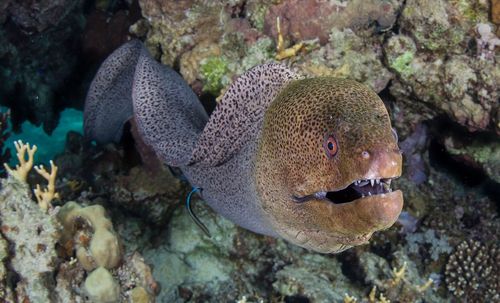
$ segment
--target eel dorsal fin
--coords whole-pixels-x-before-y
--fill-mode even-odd
[[[263,120],[264,115],[268,107],[282,89],[292,80],[301,79],[299,75],[284,65],[273,63],[267,63],[255,67],[240,76],[228,89],[212,114],[202,133],[194,150],[190,163],[208,167],[218,166],[230,159],[241,147],[257,133]]]

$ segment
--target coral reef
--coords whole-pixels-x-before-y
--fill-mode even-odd
[[[377,236],[368,247],[355,249],[337,257],[314,256],[278,241],[261,238],[236,228],[200,206],[195,211],[214,235],[224,241],[209,242],[185,214],[176,209],[168,222],[168,230],[160,236],[169,240],[143,250],[145,257],[156,264],[163,260],[170,260],[154,273],[158,281],[166,281],[160,300],[191,300],[220,301],[238,298],[243,301],[279,298],[286,300],[343,301],[346,293],[363,302],[389,300],[398,302],[449,302],[451,295],[445,292],[445,283],[439,283],[446,259],[456,244],[470,236],[486,241],[497,241],[500,230],[494,194],[484,191],[484,178],[478,178],[476,186],[465,184],[460,175],[467,175],[457,163],[465,163],[464,169],[479,169],[493,182],[498,182],[496,141],[499,133],[497,84],[500,79],[494,22],[494,6],[485,1],[428,1],[424,0],[392,1],[300,1],[231,1],[212,3],[200,1],[171,3],[149,0],[140,0],[144,18],[135,27],[146,31],[146,45],[164,63],[176,67],[197,93],[217,97],[234,78],[253,65],[274,59],[277,53],[296,44],[303,46],[282,62],[309,76],[332,76],[353,78],[368,85],[378,92],[387,104],[400,138],[405,160],[404,176],[395,183],[405,192],[406,216],[400,220],[402,228],[393,228]],[[131,228],[119,227],[127,242],[143,241],[132,234],[144,232],[134,223]],[[211,259],[214,276],[208,275],[201,259]],[[137,209],[141,205],[131,203],[142,218],[151,218],[147,213]],[[228,274],[236,268],[243,269],[248,276]],[[178,200],[181,193],[173,193],[164,200]],[[283,41],[278,36],[277,20],[279,16]],[[127,205],[126,199],[115,199],[117,204]]]
[[[498,211],[500,110],[498,105],[500,13],[500,1],[431,0],[266,1],[262,0],[190,1],[138,0],[142,17],[129,30],[143,39],[156,58],[178,70],[209,109],[234,78],[255,65],[276,59],[279,43],[285,49],[301,44],[301,48],[280,61],[308,76],[348,77],[363,82],[378,92],[386,104],[398,134],[404,158],[404,175],[393,183],[404,192],[405,209],[398,225],[374,236],[370,244],[335,255],[319,255],[272,238],[256,235],[241,229],[212,212],[200,199],[193,200],[193,210],[213,235],[208,239],[181,207],[188,187],[166,170],[140,141],[134,147],[143,156],[142,161],[126,137],[122,145],[88,146],[80,134],[68,133],[65,152],[54,159],[59,168],[51,186],[62,198],[48,201],[46,212],[39,207],[29,185],[51,180],[30,172],[32,148],[26,147],[18,169],[6,168],[11,177],[2,180],[0,194],[0,297],[8,302],[90,302],[229,302],[493,302],[500,301],[498,279],[500,221]],[[84,81],[77,62],[90,68],[129,36],[126,28],[137,19],[140,10],[128,1],[101,1],[85,16],[80,1],[28,2],[0,1],[0,68],[2,103],[10,106],[14,130],[26,119],[51,131],[57,123],[57,113],[67,105],[81,106],[81,94],[70,99]],[[278,39],[277,18],[279,17],[283,40]],[[75,41],[83,32],[82,45]],[[4,127],[6,116],[0,119]]]
[[[347,77],[365,83],[378,93],[385,88],[393,76],[389,71],[382,63],[382,49],[380,46],[380,41],[378,37],[366,38],[350,29],[341,29],[333,28],[330,33],[328,43],[325,47],[312,51],[302,60],[297,63],[297,67],[309,76],[333,76],[345,78]]]
[[[2,189],[0,193],[0,210],[1,234],[9,244],[8,262],[11,268],[19,277],[15,289],[5,290],[17,299],[12,301],[48,302],[55,301],[54,294],[55,284],[51,276],[57,265],[56,243],[59,236],[59,225],[54,216],[46,214],[28,195],[29,190],[28,185],[14,178],[10,177],[2,180]]]
[[[131,169],[127,175],[117,175],[108,185],[111,190],[110,202],[129,211],[134,212],[142,217],[150,224],[161,226],[165,225],[168,221],[173,211],[180,201],[180,197],[185,195],[184,189],[181,185],[180,179],[175,178],[168,170],[161,170],[157,172],[150,172],[145,166],[136,166]]]
[[[5,16],[4,18],[10,17],[14,23],[21,27],[26,31],[32,31],[41,32],[51,26],[55,26],[71,12],[76,6],[80,5],[80,1],[62,0],[56,1],[42,1],[38,3],[35,3],[31,1],[7,1],[3,4],[4,6],[2,11]]]
[[[481,242],[473,240],[469,240],[461,243],[457,246],[455,252],[451,254],[445,269],[445,277],[448,290],[453,293],[456,297],[467,301],[476,302],[480,302],[487,298],[491,302],[495,302],[500,301],[500,283],[499,279],[500,269],[500,249],[496,243],[491,244],[489,247]]]
[[[111,221],[104,216],[104,207],[97,205],[82,207],[74,202],[68,202],[61,208],[51,206],[51,201],[56,194],[55,189],[56,167],[53,163],[50,175],[43,167],[36,167],[36,171],[49,181],[48,190],[41,191],[38,185],[34,192],[40,203],[34,203],[30,196],[28,175],[32,167],[36,148],[20,142],[16,142],[20,164],[14,170],[5,165],[10,177],[1,180],[0,201],[0,294],[10,302],[90,302],[101,303],[124,301],[130,298],[131,302],[153,302],[159,289],[151,274],[151,269],[137,253],[131,254],[124,258],[119,238],[114,232]]]
[[[452,252],[452,247],[448,243],[446,236],[437,237],[435,231],[430,229],[422,233],[411,233],[406,236],[407,246],[406,248],[410,253],[417,254],[419,249],[426,249],[430,255],[431,260],[437,261],[441,253],[442,254],[448,254]]]
[[[265,17],[264,32],[270,36],[277,37],[277,32],[275,26],[276,17],[281,17],[283,20],[282,24],[283,32],[287,37],[295,41],[314,39],[318,38],[321,44],[326,44],[329,40],[329,33],[332,28],[347,28],[358,29],[376,24],[377,30],[385,30],[393,26],[396,20],[397,13],[401,4],[400,1],[380,1],[376,0],[364,1],[321,1],[307,0],[305,1],[284,1],[270,7],[268,12]]]
[[[42,165],[38,166],[35,166],[35,171],[40,175],[49,182],[46,189],[41,188],[40,184],[37,184],[35,190],[34,188],[34,193],[37,200],[38,204],[42,210],[47,211],[51,207],[51,203],[53,199],[60,199],[59,193],[55,191],[55,181],[57,174],[58,169],[54,162],[50,160],[51,169],[50,174]]]
[[[491,179],[500,184],[500,143],[498,140],[475,138],[468,139],[463,137],[454,136],[450,136],[444,138],[444,145],[447,151],[461,162],[466,163],[471,167],[478,168],[485,172]]]
[[[219,217],[205,207],[200,206],[198,201],[195,205],[195,211],[197,215],[207,227],[212,235],[211,239],[207,238],[187,214],[180,209],[176,210],[169,224],[167,232],[161,236],[166,245],[160,248],[148,247],[143,252],[144,258],[157,265],[153,274],[157,280],[161,282],[162,290],[158,297],[159,302],[174,302],[178,300],[182,288],[184,293],[188,293],[194,301],[207,297],[214,301],[225,301],[234,296],[237,285],[235,279],[240,279],[232,274],[237,272],[237,262],[229,261],[233,251],[234,239],[236,235],[237,229],[231,222]]]
[[[21,182],[26,182],[29,173],[33,166],[34,160],[34,155],[37,150],[37,146],[35,145],[31,147],[29,144],[23,144],[21,140],[14,142],[16,150],[16,155],[18,159],[19,164],[16,165],[15,169],[10,168],[10,166],[6,163],[4,163],[4,167],[9,175]]]
[[[85,281],[83,289],[88,299],[92,302],[97,302],[108,303],[117,302],[119,299],[120,291],[119,286],[109,271],[102,267],[98,267],[98,268],[92,271],[87,277]]]
[[[279,42],[276,23],[278,16],[286,46],[294,42],[311,41],[299,57],[288,59],[308,75],[330,75],[353,78],[369,85],[378,93],[387,87],[400,104],[408,104],[419,112],[425,112],[435,117],[444,113],[471,131],[484,130],[498,130],[497,111],[498,92],[495,88],[500,79],[500,72],[495,54],[495,46],[498,40],[488,22],[488,5],[481,1],[471,3],[464,1],[420,1],[414,0],[403,3],[399,1],[348,1],[344,2],[326,1],[304,1],[299,5],[294,1],[265,5],[258,1],[246,1],[242,8],[240,1],[224,3],[185,2],[177,4],[161,4],[157,1],[141,0],[142,12],[150,26],[146,41],[152,51],[165,63],[173,65],[181,58],[181,73],[192,85],[197,78],[206,92],[218,96],[221,89],[229,84],[230,80],[247,68],[233,68],[233,62],[242,62],[255,56],[250,49],[255,41],[271,38]],[[274,56],[266,55],[260,60],[249,60],[254,64],[269,60]],[[248,23],[237,16],[253,16]],[[396,33],[389,31],[395,24],[401,29]],[[206,33],[207,28],[213,29],[211,34]],[[443,34],[450,38],[442,40]],[[402,15],[397,19],[399,10]]]
[[[301,297],[308,298],[317,302],[341,302],[346,292],[352,294],[359,293],[359,290],[354,288],[350,285],[349,280],[342,274],[341,265],[337,260],[324,256],[311,254],[298,259],[291,264],[285,266],[276,273],[276,282],[273,283],[273,289],[278,293],[290,297]]]
[[[122,250],[118,239],[112,227],[111,221],[105,217],[105,211],[103,207],[99,205],[95,205],[83,207],[74,202],[68,202],[58,212],[57,216],[63,227],[63,236],[61,241],[65,247],[69,243],[74,246],[76,253],[76,257],[85,270],[91,271],[98,267],[103,267],[109,269],[116,268],[122,257]]]
[[[305,1],[298,5],[293,0],[274,5],[263,1],[246,1],[241,8],[241,1],[229,2],[225,5],[218,2],[211,3],[200,1],[173,4],[147,0],[140,1],[143,14],[149,25],[146,43],[152,53],[161,58],[162,62],[173,66],[180,58],[182,74],[191,85],[197,79],[203,82],[202,86],[206,92],[218,97],[221,88],[226,87],[234,76],[242,73],[250,68],[273,58],[272,43],[277,37],[277,17],[281,17],[281,25],[285,41],[313,40],[307,48],[315,48],[314,38],[321,44],[331,43],[326,55],[323,50],[306,57],[301,67],[308,67],[312,61],[311,74],[331,74],[347,76],[366,82],[379,92],[384,88],[392,76],[382,65],[381,39],[374,37],[372,43],[365,43],[361,37],[349,30],[343,33],[342,28],[353,28],[369,35],[374,29],[363,31],[375,22],[379,30],[390,28],[396,20],[396,15],[401,3],[397,1],[350,1],[346,3],[337,2]],[[240,15],[248,16],[249,22],[237,17]],[[321,70],[325,64],[329,67],[325,71]],[[330,32],[332,28],[338,30],[334,34]],[[377,51],[373,54],[374,44]]]
[[[137,2],[135,7],[127,1],[114,1],[122,9],[117,11],[99,12],[91,8],[92,3],[84,0],[28,1],[7,1],[0,3],[0,79],[2,83],[0,90],[0,104],[10,108],[13,128],[18,132],[22,122],[28,121],[37,126],[42,125],[44,130],[48,133],[52,132],[58,124],[59,113],[66,108],[81,108],[88,81],[97,64],[116,47],[129,38],[128,27],[138,19],[139,11]]]
[[[13,127],[17,130],[23,121],[28,120],[37,125],[43,124],[45,130],[49,132],[56,126],[59,111],[58,104],[67,104],[67,101],[61,100],[60,96],[64,94],[64,81],[68,82],[71,77],[71,73],[77,65],[77,52],[75,41],[77,34],[83,30],[82,1],[60,1],[7,1],[7,9],[1,13],[6,15],[0,27],[0,59],[3,63],[0,67],[0,78],[3,84],[0,90],[1,104],[10,108]]]
[[[204,83],[203,90],[212,94],[217,95],[223,87],[228,86],[230,82],[228,78],[224,78],[227,71],[227,63],[224,58],[218,57],[210,57],[201,61],[200,69],[201,75],[201,79]]]
[[[399,22],[403,33],[390,37],[384,48],[389,65],[398,77],[390,88],[393,95],[402,102],[412,102],[415,97],[437,114],[445,113],[460,124],[464,125],[471,131],[491,129],[499,130],[496,113],[498,108],[498,92],[495,88],[500,79],[500,71],[495,56],[485,56],[468,50],[467,44],[485,35],[477,32],[477,23],[488,22],[488,5],[478,0],[474,4],[464,1],[421,1],[413,0],[406,2]],[[446,35],[448,39],[441,39]]]

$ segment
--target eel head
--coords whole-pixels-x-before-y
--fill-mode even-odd
[[[391,189],[391,181],[401,175],[402,157],[397,144],[397,137],[391,126],[388,113],[381,99],[368,88],[354,81],[325,77],[295,81],[284,88],[266,112],[256,163],[256,183],[264,214],[273,226],[277,234],[294,244],[320,252],[329,253],[339,252],[356,245],[367,243],[374,232],[388,228],[397,220],[403,205],[402,191]]]

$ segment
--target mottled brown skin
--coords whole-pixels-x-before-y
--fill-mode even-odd
[[[359,179],[389,178],[398,177],[401,173],[402,159],[396,140],[392,134],[389,116],[383,103],[377,95],[365,86],[350,80],[323,77],[293,81],[278,96],[266,112],[256,162],[256,185],[264,212],[278,234],[285,239],[300,246],[324,253],[338,252],[355,245],[366,243],[374,232],[390,227],[397,219],[402,209],[403,200],[401,190],[367,197],[343,204],[336,204],[326,200],[314,199],[298,204],[294,197],[308,196],[320,191],[338,191]],[[335,156],[328,158],[323,145],[325,138],[333,134],[336,138],[339,150]]]

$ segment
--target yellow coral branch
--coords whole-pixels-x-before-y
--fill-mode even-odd
[[[370,303],[376,303],[376,295],[377,287],[375,286],[374,285],[370,292],[368,298]]]
[[[37,145],[30,147],[29,142],[25,144],[20,140],[14,142],[17,153],[16,153],[19,163],[14,170],[6,163],[4,163],[4,166],[9,175],[13,177],[22,182],[26,182],[28,174],[32,167],[33,167],[34,155],[37,149]],[[26,152],[29,158],[26,161]]]
[[[390,303],[390,300],[386,299],[382,293],[379,295],[379,302],[382,303]]]
[[[344,298],[343,303],[356,303],[357,301],[357,299],[353,296],[349,296],[346,292]]]
[[[47,189],[42,189],[38,183],[35,188],[34,192],[39,205],[42,210],[47,211],[51,206],[51,201],[54,199],[59,198],[59,193],[55,192],[55,181],[58,169],[51,159],[50,163],[51,167],[51,172],[49,173],[42,165],[38,166],[35,166],[35,171],[48,181]]]
[[[399,269],[395,268],[393,270],[394,279],[393,277],[393,285],[398,285],[404,278],[406,272],[407,264],[408,263],[404,262],[402,267],[398,270]]]
[[[423,292],[429,288],[433,283],[434,282],[430,277],[427,281],[427,282],[422,285],[417,287],[417,291],[419,292]]]
[[[280,19],[278,15],[276,23],[277,29],[277,53],[275,57],[278,60],[282,60],[291,57],[295,56],[304,46],[304,43],[300,43],[296,44],[289,48],[285,49],[284,44],[284,39],[282,33],[281,34]]]

